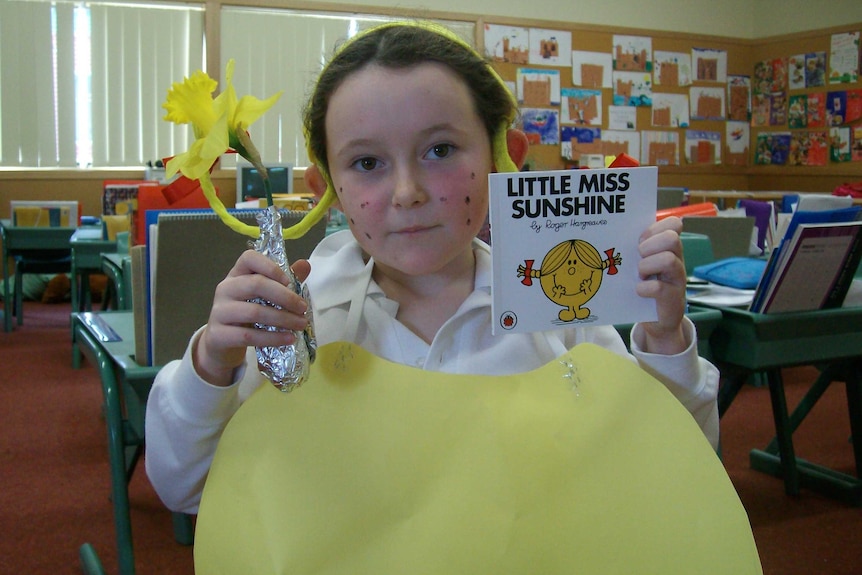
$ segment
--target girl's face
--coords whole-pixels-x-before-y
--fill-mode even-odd
[[[488,209],[487,176],[492,169],[491,147],[485,128],[475,111],[468,87],[443,64],[424,63],[404,69],[392,69],[371,65],[349,76],[332,95],[326,115],[326,132],[330,174],[342,208],[359,243],[383,272],[417,276],[468,269],[472,272],[471,241],[482,225]]]

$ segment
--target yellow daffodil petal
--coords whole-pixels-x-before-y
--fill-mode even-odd
[[[213,106],[212,92],[217,88],[217,83],[202,71],[198,71],[180,83],[174,83],[168,93],[167,99],[163,106],[168,112],[164,119],[180,124],[189,123],[194,125],[196,129],[206,133],[210,128],[217,118]]]
[[[233,114],[231,121],[231,126],[244,129],[263,115],[263,113],[270,109],[281,96],[283,92],[279,92],[265,100],[261,100],[253,96],[245,95],[239,101]]]

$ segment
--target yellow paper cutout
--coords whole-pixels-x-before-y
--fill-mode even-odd
[[[384,361],[353,345],[339,342],[320,347],[309,382],[289,395],[263,385],[238,411],[223,434],[204,492],[196,529],[195,566],[197,574],[301,574],[305,575],[502,574],[760,574],[761,569],[748,518],[721,463],[689,413],[662,386],[634,364],[593,344],[578,345],[562,358],[529,373],[503,377],[439,374]]]

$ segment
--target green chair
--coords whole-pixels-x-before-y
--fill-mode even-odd
[[[691,275],[695,267],[705,264],[710,263],[715,260],[711,241],[708,235],[689,232],[681,232],[680,237],[682,242],[686,273]]]

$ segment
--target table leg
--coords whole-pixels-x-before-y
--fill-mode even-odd
[[[776,432],[776,440],[781,463],[782,475],[784,479],[786,493],[790,495],[797,495],[799,491],[799,478],[792,438],[793,431],[789,419],[786,398],[780,369],[771,369],[766,373],[768,383]]]
[[[3,257],[3,261],[2,265],[3,269],[4,309],[4,332],[11,332],[13,328],[12,325],[12,302],[10,298],[10,279],[8,262],[9,258],[5,245],[8,240],[4,242]]]
[[[76,329],[76,339],[85,355],[90,359],[99,370],[102,386],[106,420],[112,483],[112,498],[118,554],[119,571],[121,575],[134,575],[135,571],[129,505],[123,418],[119,388],[110,358],[83,328],[79,326]]]

